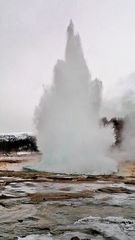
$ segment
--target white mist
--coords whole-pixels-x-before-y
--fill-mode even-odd
[[[100,109],[102,102],[102,82],[97,79],[92,81],[83,53],[79,35],[74,33],[74,27],[72,21],[71,21],[67,29],[67,39],[65,55],[65,60],[58,60],[54,70],[54,79],[52,87],[47,91],[45,91],[36,110],[36,123],[39,147],[43,155],[41,163],[36,167],[40,170],[73,173],[89,173],[93,174],[102,173],[109,173],[116,170],[116,163],[108,157],[110,147],[113,141],[113,136],[111,130],[100,126]]]

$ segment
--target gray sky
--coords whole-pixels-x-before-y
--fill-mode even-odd
[[[74,22],[76,30],[80,33],[85,56],[90,70],[93,77],[98,77],[103,81],[106,96],[113,95],[112,88],[122,78],[124,78],[135,71],[135,0],[0,0],[0,132],[25,131],[33,131],[33,126],[32,122],[34,109],[38,101],[42,91],[42,85],[50,84],[53,75],[52,71],[57,59],[64,57],[64,51],[66,36],[66,28],[71,17]],[[134,78],[131,85],[135,82],[135,74],[131,74]]]

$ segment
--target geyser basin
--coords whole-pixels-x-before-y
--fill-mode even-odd
[[[58,60],[54,70],[54,79],[52,87],[47,91],[45,91],[41,99],[35,115],[38,137],[38,141],[40,149],[43,154],[41,163],[34,167],[39,170],[73,173],[88,173],[95,174],[100,173],[104,174],[116,171],[116,164],[109,156],[109,149],[112,143],[113,139],[111,130],[106,128],[102,128],[99,123],[100,115],[100,110],[102,103],[102,82],[97,79],[92,80],[83,53],[81,45],[80,36],[74,33],[74,27],[72,21],[71,21],[67,29],[67,40],[65,54],[65,60]]]

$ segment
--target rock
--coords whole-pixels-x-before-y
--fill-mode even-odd
[[[80,240],[80,238],[76,236],[75,236],[70,239],[72,240]]]
[[[18,219],[18,222],[21,223],[24,221],[22,219]]]

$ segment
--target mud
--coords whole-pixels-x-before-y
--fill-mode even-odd
[[[14,239],[23,240],[86,240],[104,240],[108,239],[117,240],[131,240],[135,239],[135,227],[134,223],[135,219],[135,178],[133,175],[133,165],[127,164],[121,164],[121,171],[116,175],[100,175],[96,176],[90,175],[69,175],[60,173],[56,173],[29,171],[23,167],[32,162],[40,160],[41,155],[37,155],[32,153],[27,154],[13,154],[6,156],[0,156],[0,240],[10,240]],[[128,169],[128,176],[125,176],[126,169]]]
[[[48,240],[55,239],[75,239],[76,236],[79,239],[94,239],[96,240],[111,239],[115,240],[134,239],[135,235],[135,228],[134,224],[135,216],[135,177],[109,176],[86,176],[59,174],[44,172],[10,171],[0,171],[0,187],[1,191],[0,196],[0,239],[4,240],[9,239],[34,239],[44,239]],[[130,229],[126,226],[130,224]]]

